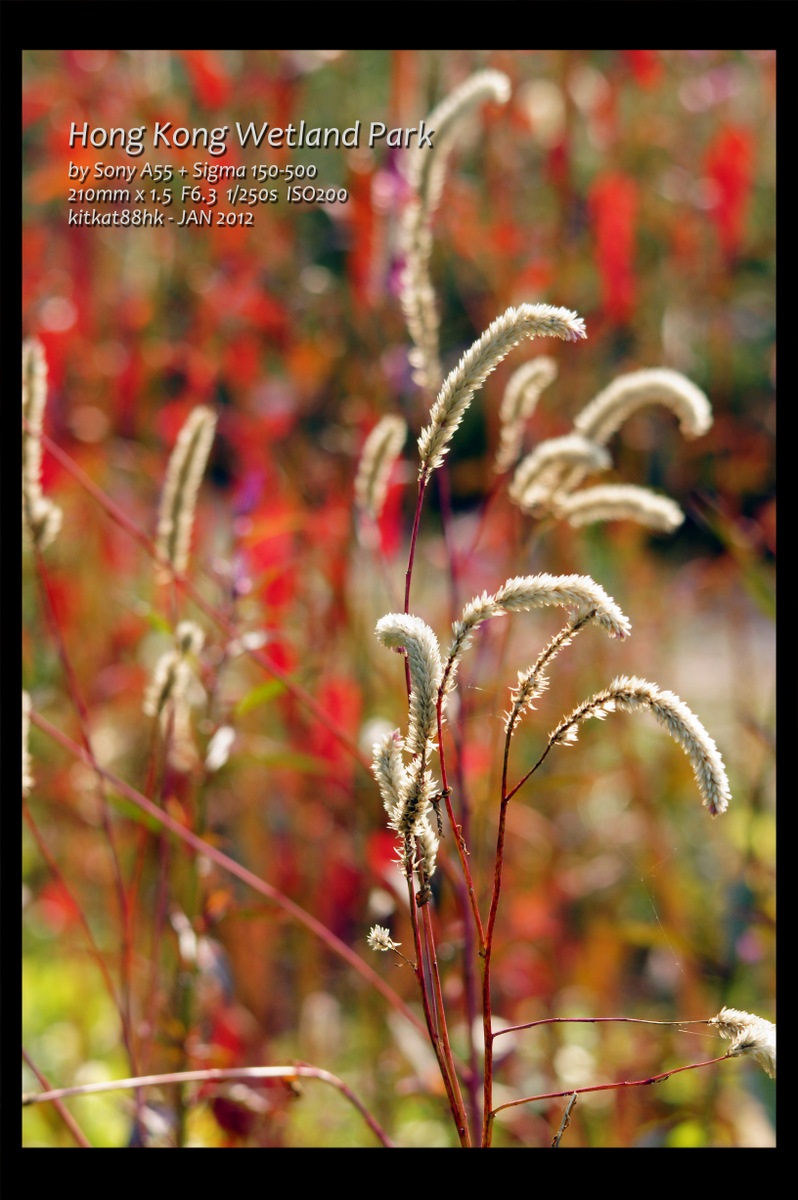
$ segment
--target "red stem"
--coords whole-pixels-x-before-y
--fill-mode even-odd
[[[577,1094],[618,1089],[626,1087],[645,1086],[666,1080],[672,1075],[685,1071],[706,1067],[726,1060],[728,1056],[723,1055],[716,1058],[675,1068],[657,1075],[643,1079],[631,1081],[617,1081],[613,1083],[580,1088],[572,1088],[557,1092],[530,1096],[501,1104],[490,1114],[491,1121],[501,1110],[538,1100],[554,1099]]]
[[[246,1080],[311,1078],[329,1083],[343,1094],[357,1109],[382,1144],[393,1149],[393,1144],[376,1120],[343,1081],[325,1070],[304,1064],[291,1066],[216,1068],[163,1074],[74,1086],[35,1094],[27,1093],[22,1097],[23,1106],[47,1102],[56,1102],[65,1097],[152,1086],[179,1085],[191,1082],[209,1082],[242,1079]]]

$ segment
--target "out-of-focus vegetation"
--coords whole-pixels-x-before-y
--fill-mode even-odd
[[[192,579],[239,633],[264,633],[264,652],[347,731],[368,758],[376,720],[406,726],[402,664],[372,637],[377,618],[401,607],[417,466],[412,438],[392,480],[376,553],[353,517],[352,479],[365,436],[383,413],[403,413],[415,439],[428,411],[411,378],[398,292],[398,226],[405,190],[397,150],[230,150],[224,163],[317,163],[321,182],[348,189],[347,204],[261,206],[251,227],[68,228],[68,164],[214,161],[201,151],[148,151],[140,159],[68,146],[70,124],[207,126],[262,121],[345,127],[357,120],[410,128],[472,70],[495,66],[513,80],[510,103],[481,109],[471,137],[452,156],[432,254],[446,370],[509,304],[546,301],[584,316],[588,340],[554,347],[560,377],[542,396],[527,445],[569,431],[574,414],[619,372],[662,364],[684,372],[710,396],[716,420],[706,437],[687,443],[662,409],[636,415],[612,445],[619,478],[665,490],[688,512],[684,527],[664,538],[630,524],[537,528],[498,492],[482,522],[497,439],[501,386],[529,348],[508,358],[475,398],[424,510],[411,605],[444,640],[462,603],[516,574],[590,573],[630,616],[634,635],[620,646],[588,632],[553,664],[550,687],[512,745],[518,777],[535,761],[560,716],[618,674],[638,674],[678,693],[708,727],[727,763],[734,802],[715,822],[702,810],[687,759],[652,721],[622,714],[584,728],[576,747],[556,750],[511,806],[493,974],[495,1016],[513,1025],[550,1016],[712,1017],[724,1003],[774,1019],[774,53],[769,51],[307,51],[27,51],[24,61],[24,327],[44,344],[50,373],[45,430],[137,526],[152,536],[168,453],[190,409],[211,404],[220,418],[195,524]],[[30,735],[34,781],[24,839],[24,1046],[52,1086],[196,1067],[312,1062],[346,1080],[399,1145],[455,1145],[434,1058],[417,1031],[318,938],[213,864],[160,833],[109,787],[115,861],[92,771],[34,726]],[[63,530],[45,555],[51,597],[99,762],[298,904],[364,957],[414,1009],[414,975],[366,949],[367,928],[378,921],[411,946],[392,844],[374,778],[287,690],[249,659],[186,598],[156,584],[153,561],[47,452],[42,487],[64,510]],[[132,1092],[65,1102],[92,1144],[122,1146],[144,1137],[185,1145],[372,1146],[373,1136],[343,1097],[312,1085],[151,1090],[137,1124]],[[747,1146],[773,1143],[773,1085],[754,1064],[739,1058],[656,1086],[580,1097],[563,1146]],[[641,1026],[545,1025],[498,1041],[497,1100],[649,1075],[723,1052],[708,1035]],[[491,883],[507,690],[560,625],[543,612],[482,629],[460,680],[464,738],[455,748],[470,810],[470,862],[485,910]],[[182,760],[163,761],[141,703],[154,663],[184,616],[204,626],[200,702]],[[75,706],[30,552],[24,554],[23,680],[38,713],[80,743]],[[438,871],[434,915],[453,1045],[466,1056],[462,911],[445,870]],[[496,1123],[495,1144],[548,1146],[565,1102],[515,1108]],[[26,1146],[74,1144],[55,1108],[25,1109]],[[202,768],[209,739],[221,724],[236,729],[229,760],[214,774]],[[440,511],[445,510],[456,571],[448,569]],[[129,988],[129,1047],[121,1036],[125,987]]]

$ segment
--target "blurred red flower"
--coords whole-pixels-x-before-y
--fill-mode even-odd
[[[638,198],[637,184],[629,177],[617,171],[606,171],[597,176],[589,192],[588,203],[596,241],[596,263],[602,280],[602,305],[606,318],[621,325],[629,320],[635,303],[636,285],[634,270],[635,239]]]
[[[705,172],[714,185],[714,203],[709,211],[714,221],[724,256],[729,259],[734,258],[738,252],[743,238],[746,215],[752,182],[754,155],[753,137],[749,129],[739,126],[725,125],[717,133],[707,148],[705,159]]]

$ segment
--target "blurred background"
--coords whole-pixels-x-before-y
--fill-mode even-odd
[[[534,763],[561,716],[619,674],[638,674],[678,693],[714,736],[728,769],[734,803],[714,822],[702,808],[687,759],[653,720],[621,714],[583,727],[577,746],[556,750],[512,805],[494,968],[494,1014],[511,1025],[550,1016],[712,1017],[724,1003],[774,1020],[775,53],[766,51],[27,51],[24,57],[23,330],[43,341],[50,371],[45,430],[140,528],[153,535],[166,463],[178,431],[194,405],[211,404],[219,421],[198,510],[191,570],[204,595],[326,708],[368,754],[383,725],[406,726],[403,668],[372,636],[378,617],[401,606],[418,471],[414,443],[431,401],[413,385],[399,297],[399,219],[407,193],[398,149],[238,149],[218,160],[202,150],[149,150],[139,157],[68,145],[71,124],[112,127],[272,125],[412,127],[473,71],[495,67],[511,77],[510,103],[480,107],[450,160],[432,257],[446,370],[509,304],[544,302],[570,307],[586,320],[587,341],[525,343],[489,379],[469,410],[425,503],[410,606],[447,642],[450,622],[467,600],[515,574],[590,573],[630,616],[634,635],[621,645],[589,629],[553,664],[550,686],[512,745],[516,779]],[[149,1071],[306,1060],[344,1077],[401,1145],[456,1145],[431,1052],[373,989],[279,910],[156,833],[111,795],[122,879],[136,901],[129,948],[123,952],[116,872],[90,772],[34,728],[30,737],[35,782],[24,839],[24,1044],[53,1087],[131,1074],[117,1006],[102,976],[128,966],[139,1068]],[[414,977],[365,947],[374,921],[413,944],[379,794],[368,772],[183,598],[178,612],[203,624],[202,696],[182,752],[164,763],[159,803],[293,899],[364,956],[415,1007]],[[47,453],[42,486],[65,511],[62,531],[46,557],[55,612],[87,707],[97,759],[141,791],[152,781],[153,729],[140,706],[154,663],[170,642],[172,614],[148,557]],[[612,441],[613,478],[664,490],[687,512],[685,525],[667,537],[628,523],[535,526],[492,487],[502,385],[533,352],[555,356],[560,376],[542,395],[525,446],[568,432],[575,414],[620,372],[663,365],[683,372],[708,394],[716,417],[708,435],[688,443],[664,408],[639,412]],[[260,205],[252,226],[68,227],[68,165],[316,164],[319,185],[347,189],[346,203]],[[308,1083],[300,1096],[287,1087],[151,1093],[144,1114],[119,1093],[68,1102],[93,1145],[373,1145],[373,1137],[344,1099]],[[754,1063],[741,1058],[661,1085],[580,1097],[564,1146],[753,1146],[774,1144],[774,1085]],[[484,627],[462,670],[450,750],[484,914],[492,878],[505,709],[511,685],[560,626],[555,612]],[[635,1026],[552,1025],[503,1038],[496,1099],[642,1077],[724,1052],[708,1034]],[[37,711],[79,741],[77,719],[28,554],[23,575],[23,679]],[[366,435],[384,413],[403,414],[411,429],[375,538],[353,512],[353,479]],[[435,915],[454,1045],[467,1054],[462,910],[442,868]],[[565,1105],[524,1105],[497,1121],[496,1144],[548,1146]],[[75,1144],[52,1105],[24,1110],[25,1145]],[[237,732],[229,759],[215,772],[202,768],[209,741],[221,724]]]

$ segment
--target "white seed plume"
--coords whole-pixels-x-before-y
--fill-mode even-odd
[[[207,772],[212,773],[221,769],[228,761],[229,755],[236,738],[236,733],[234,727],[227,725],[222,725],[215,731],[208,744],[204,765]]]
[[[377,624],[376,635],[383,644],[391,648],[404,649],[408,660],[411,684],[410,706],[407,737],[403,744],[398,731],[387,734],[373,748],[373,768],[389,818],[388,826],[400,835],[399,864],[406,876],[419,867],[427,880],[434,870],[437,839],[433,837],[428,818],[437,787],[427,767],[430,756],[436,746],[437,724],[437,702],[442,672],[439,646],[433,631],[419,618],[405,614],[386,614]],[[401,752],[404,747],[412,757],[409,766],[405,767]]]
[[[768,1020],[749,1013],[724,1007],[708,1024],[717,1028],[722,1037],[732,1041],[726,1056],[731,1057],[749,1054],[757,1060],[770,1077],[776,1077],[776,1025]]]
[[[437,730],[437,696],[442,674],[440,650],[435,634],[421,618],[401,613],[392,613],[384,616],[378,621],[375,632],[377,637],[385,646],[398,649],[404,648],[408,659],[411,687],[408,733],[405,744],[411,755],[425,756],[428,746],[435,741]]]
[[[557,363],[553,358],[540,354],[517,369],[507,382],[500,407],[500,441],[494,465],[495,473],[502,473],[510,468],[516,460],[521,448],[524,429],[536,407],[540,394],[557,376]]]
[[[394,730],[384,735],[373,747],[372,771],[378,783],[385,808],[390,814],[401,807],[407,784],[407,775],[401,754],[403,743],[399,730]]]
[[[649,489],[633,485],[613,484],[582,489],[568,494],[556,494],[551,501],[551,508],[556,516],[565,518],[573,527],[601,521],[631,520],[663,532],[672,532],[684,522],[684,514],[680,507],[670,498],[655,493]]]
[[[443,190],[446,162],[464,118],[482,101],[490,98],[504,104],[510,96],[510,80],[498,71],[483,71],[473,76],[453,92],[429,114],[426,124],[434,134],[434,149],[415,147],[408,157],[408,180],[413,192],[403,214],[402,235],[405,263],[401,279],[401,305],[414,346],[409,355],[415,381],[421,386],[433,390],[440,386],[441,374],[438,339],[439,319],[429,269],[432,244],[432,221]]]
[[[511,84],[507,75],[495,70],[486,70],[474,74],[455,89],[431,111],[425,123],[433,134],[434,149],[415,147],[408,159],[408,171],[410,182],[419,197],[426,212],[431,215],[437,210],[442,193],[446,158],[467,115],[479,104],[490,99],[504,105],[511,95]]]
[[[431,810],[431,799],[436,790],[431,774],[426,768],[426,751],[414,757],[409,768],[405,767],[402,755],[403,742],[398,730],[387,734],[373,746],[372,771],[379,785],[384,807],[388,814],[388,827],[400,834],[399,863],[404,873],[408,874],[413,867],[412,839],[424,837],[428,826],[427,816]],[[433,870],[435,848],[430,845]]]
[[[28,796],[33,785],[30,756],[28,747],[31,701],[29,693],[23,689],[22,694],[22,796]]]
[[[367,438],[362,451],[355,481],[354,492],[357,506],[375,520],[379,517],[385,501],[391,470],[403,447],[407,436],[407,424],[402,417],[390,414],[381,418]]]
[[[608,469],[611,464],[610,456],[605,448],[577,433],[572,433],[561,437],[548,439],[542,442],[518,464],[509,489],[509,497],[524,510],[528,512],[549,500],[565,467],[578,466],[583,473]]]
[[[584,436],[604,445],[633,412],[649,404],[658,403],[670,408],[678,417],[682,434],[689,439],[705,434],[712,424],[711,405],[704,392],[681,373],[665,368],[652,368],[624,374],[616,378],[579,413],[574,422],[575,429]]]
[[[691,381],[679,372],[666,368],[651,368],[623,374],[614,380],[596,396],[577,416],[574,422],[574,432],[603,446],[633,413],[648,405],[656,403],[671,409],[678,418],[683,436],[693,439],[706,433],[712,423],[712,410],[707,396]],[[551,481],[550,494],[566,494],[572,492],[584,478],[587,472],[584,467],[574,466],[559,473],[559,478]]]
[[[376,924],[370,929],[367,939],[367,943],[372,950],[384,952],[395,949],[402,944],[397,942],[391,938],[389,929]]]
[[[526,670],[517,672],[517,685],[511,692],[512,705],[510,711],[506,713],[505,733],[511,733],[524,713],[534,708],[533,701],[539,697],[547,688],[549,682],[547,676],[543,674],[541,661],[539,661]],[[565,640],[560,644],[566,644]]]
[[[416,836],[416,843],[417,851],[415,865],[425,881],[429,880],[436,871],[436,858],[439,845],[439,839],[429,823],[429,818],[425,817]]]
[[[183,620],[177,626],[175,632],[175,638],[178,650],[184,655],[198,655],[202,650],[205,640],[205,633],[196,622],[189,620]]]
[[[160,506],[156,546],[160,554],[167,559],[177,574],[184,574],[187,566],[198,491],[205,469],[213,440],[217,417],[208,406],[198,406],[190,413],[179,434],[168,465]],[[163,569],[158,572],[158,582],[168,582],[171,577],[169,572]]]
[[[181,621],[175,631],[175,646],[162,654],[156,662],[151,681],[146,691],[142,707],[145,715],[156,717],[166,713],[169,704],[177,711],[186,700],[195,677],[188,656],[199,654],[204,643],[204,633],[194,621]]]
[[[407,770],[407,783],[400,803],[389,811],[388,827],[396,831],[402,839],[400,851],[400,864],[406,874],[414,864],[412,860],[412,839],[422,835],[428,823],[428,818],[432,808],[432,798],[436,793],[437,789],[430,772],[424,769],[424,756],[413,759]]]
[[[631,632],[631,624],[612,598],[589,577],[576,575],[556,576],[542,574],[535,576],[517,577],[507,580],[493,596],[484,592],[465,606],[459,620],[453,623],[453,640],[447,657],[444,688],[447,693],[451,690],[456,672],[463,653],[471,643],[474,631],[486,620],[511,612],[526,611],[542,607],[557,606],[575,609],[577,617],[589,616],[591,620],[602,626],[610,636],[623,639]]]
[[[583,320],[570,310],[543,304],[523,304],[516,308],[508,308],[502,316],[498,317],[464,355],[445,381],[431,410],[429,423],[421,433],[418,442],[421,463],[419,477],[428,476],[431,471],[441,465],[449,443],[476,391],[510,351],[524,339],[542,336],[555,336],[567,341],[575,341],[586,337]]]
[[[506,717],[505,732],[511,736],[515,727],[525,712],[534,708],[533,701],[549,687],[548,677],[544,673],[544,669],[563,648],[570,645],[577,633],[593,618],[574,616],[571,621],[554,636],[538,657],[535,663],[528,669],[517,673],[518,684],[511,692],[512,706]]]
[[[23,428],[22,445],[22,502],[23,528],[38,547],[42,550],[53,541],[61,527],[62,511],[55,503],[43,496],[41,486],[42,447],[41,440],[47,392],[47,371],[44,349],[38,338],[28,338],[22,343],[22,414],[28,429]]]
[[[546,574],[536,576],[518,577],[508,580],[497,592],[495,597],[498,604],[507,611],[522,611],[543,606],[573,607],[580,616],[589,614],[594,621],[605,629],[609,636],[624,639],[631,631],[630,622],[607,592],[590,577],[577,575],[553,576]]]
[[[413,346],[408,355],[414,381],[418,386],[432,391],[439,386],[442,373],[439,357],[439,320],[434,289],[429,276],[429,261],[432,249],[432,235],[431,226],[419,199],[411,200],[404,212],[402,225],[405,256],[405,263],[400,280],[400,302]]]
[[[190,682],[191,674],[190,666],[179,651],[172,649],[161,655],[156,663],[152,678],[145,695],[142,707],[146,716],[156,717],[162,714],[170,701],[175,706],[184,698]]]
[[[690,761],[703,802],[713,816],[726,811],[731,795],[723,761],[715,743],[697,717],[676,694],[660,689],[654,684],[640,678],[622,676],[614,679],[608,687],[581,704],[550,734],[549,741],[553,744],[568,744],[577,741],[578,725],[590,716],[601,720],[617,709],[630,712],[648,709],[686,753]]]

